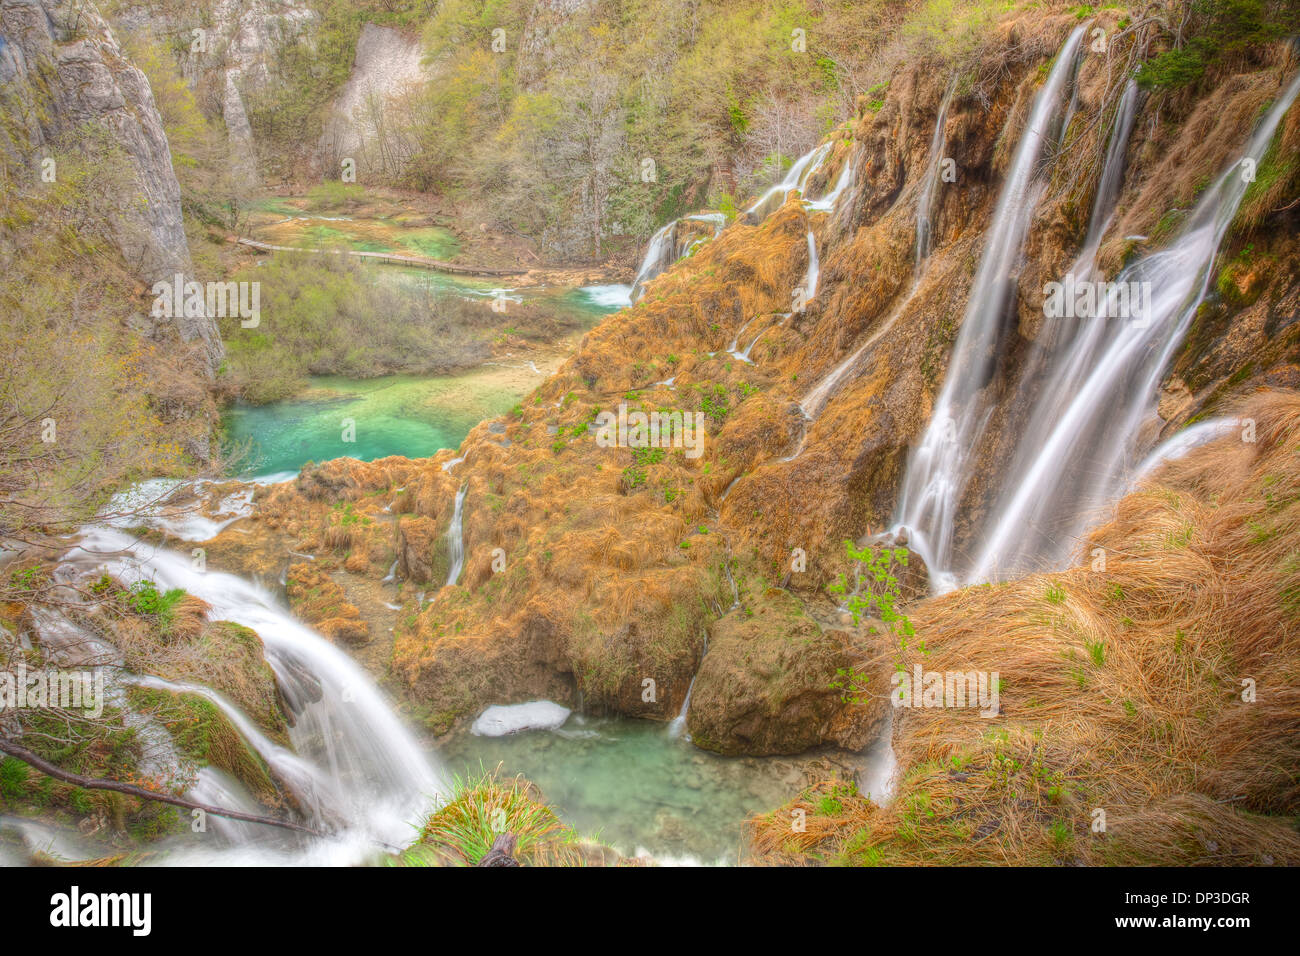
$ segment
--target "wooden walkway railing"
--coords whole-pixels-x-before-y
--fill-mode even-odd
[[[524,268],[510,269],[489,268],[456,264],[429,258],[391,253],[351,250],[341,250],[352,256],[373,259],[385,263],[410,266],[455,274],[482,276],[506,276],[521,275],[530,271]],[[337,250],[322,248],[306,248],[275,245],[251,239],[229,236],[228,240],[241,245],[264,251],[274,251],[320,253],[332,252]]]

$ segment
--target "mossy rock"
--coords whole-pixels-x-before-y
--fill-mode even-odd
[[[867,744],[886,715],[885,691],[857,703],[845,700],[845,693],[836,687],[837,672],[849,668],[868,654],[851,631],[823,630],[816,621],[804,615],[797,599],[778,589],[768,589],[753,607],[753,615],[735,610],[714,624],[709,647],[697,675],[687,725],[696,746],[727,755],[794,754],[827,743],[858,750]],[[874,668],[869,672],[887,688],[888,676]]]
[[[283,794],[265,761],[252,749],[215,704],[203,696],[192,693],[175,693],[168,690],[134,687],[128,690],[128,699],[137,710],[150,713],[169,731],[179,753],[198,767],[213,765],[240,781],[256,799],[269,806],[277,806],[283,802]]]

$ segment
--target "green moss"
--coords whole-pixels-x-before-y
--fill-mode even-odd
[[[167,728],[180,754],[198,767],[211,765],[223,770],[243,783],[251,793],[264,802],[274,804],[279,802],[279,791],[266,764],[258,754],[252,750],[215,704],[200,695],[147,688],[133,687],[128,690],[128,698],[138,711],[151,713]]]
[[[1204,81],[1212,68],[1242,54],[1247,48],[1255,48],[1291,34],[1300,9],[1295,0],[1193,0],[1184,33],[1185,41],[1182,46],[1163,51],[1141,65],[1136,80],[1144,89],[1174,89],[1197,85]]]

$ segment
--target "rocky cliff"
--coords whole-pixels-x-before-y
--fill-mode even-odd
[[[62,140],[84,140],[87,126],[99,129],[123,151],[134,196],[105,224],[130,270],[146,285],[191,273],[190,253],[182,219],[179,190],[163,128],[147,79],[124,55],[109,26],[92,4],[54,0],[5,0],[0,6],[0,76],[8,116],[6,148],[29,165],[35,179],[48,148]],[[214,322],[206,317],[179,317],[173,321],[183,341],[201,343],[209,378],[220,359],[221,343]],[[154,335],[166,334],[155,326]]]

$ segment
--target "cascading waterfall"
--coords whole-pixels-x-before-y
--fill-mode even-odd
[[[694,685],[698,676],[698,668],[688,686],[688,691],[678,715],[668,725],[668,735],[673,738],[683,737],[685,731],[687,718],[693,694]],[[708,651],[708,645],[707,634],[705,634],[701,660]],[[687,740],[691,740],[689,735],[685,735]]]
[[[699,239],[687,244],[679,237],[681,223],[695,221],[712,223],[716,237],[725,226],[725,216],[720,213],[698,213],[676,219],[662,227],[652,235],[632,287],[630,298],[634,303],[645,293],[645,284],[665,271],[694,245]],[[820,168],[832,151],[833,142],[825,142],[797,159],[780,182],[766,191],[745,213],[760,221],[783,204],[794,190],[803,191],[811,178]],[[809,211],[833,211],[843,193],[853,183],[855,168],[851,158],[846,159],[832,188],[821,198],[805,202]],[[795,292],[796,310],[800,309],[815,296],[818,272],[815,238],[810,230],[808,236],[810,260],[809,272]],[[729,350],[735,353],[739,343],[733,343]]]
[[[949,106],[956,87],[955,79],[950,84],[940,108],[932,135],[926,170],[922,179],[916,214],[916,259],[911,289],[886,320],[853,352],[819,381],[806,395],[799,406],[806,421],[813,421],[819,415],[844,379],[857,364],[862,355],[890,329],[914,297],[923,279],[930,252],[934,209],[945,140],[944,133]],[[791,462],[802,449],[802,443],[798,451],[782,460]]]
[[[941,104],[932,136],[929,151],[929,158],[918,201],[916,219],[916,247],[914,272],[918,280],[923,266],[931,250],[933,211],[945,143],[945,130],[947,113],[956,88],[956,77],[950,83]]]
[[[230,620],[256,631],[264,643],[266,655],[296,720],[290,732],[291,751],[268,740],[235,705],[206,687],[165,682],[155,677],[122,675],[123,681],[200,694],[214,702],[296,798],[314,825],[328,832],[321,839],[249,825],[220,826],[226,845],[181,846],[164,859],[170,863],[258,863],[351,864],[364,861],[378,849],[391,849],[411,842],[413,828],[447,791],[446,775],[403,726],[366,673],[343,652],[324,640],[282,608],[267,591],[233,574],[195,570],[189,557],[149,544],[115,528],[94,526],[83,529],[80,542],[65,557],[64,564],[88,576],[108,572],[126,583],[151,579],[161,591],[177,587],[209,603],[213,620]],[[256,809],[233,779],[205,772],[190,792],[230,809]]]
[[[676,234],[679,220],[673,220],[655,232],[649,241],[646,253],[639,268],[632,287],[631,298],[634,303],[644,294],[644,284],[661,273],[675,260]]]
[[[630,292],[631,301],[635,303],[644,293],[646,283],[664,272],[688,250],[689,246],[684,247],[678,236],[682,222],[704,222],[713,225],[715,238],[725,225],[726,219],[722,213],[698,213],[676,219],[662,227],[652,235]]]
[[[1129,78],[1120,100],[1095,198],[1088,231],[1078,263],[1092,269],[1101,240],[1113,217],[1123,181],[1125,155],[1137,113],[1139,93],[1136,81]]]
[[[1012,411],[1024,410],[1033,416],[1029,421],[1019,420],[1002,428],[1014,428],[1017,440],[1010,464],[999,480],[1000,496],[1012,494],[1032,466],[1036,452],[1050,437],[1050,433],[1087,374],[1109,330],[1106,321],[1064,317],[1054,319],[1039,331],[1020,370],[1015,393],[1007,407]],[[1139,95],[1135,81],[1129,80],[1118,105],[1082,250],[1066,273],[1078,283],[1089,282],[1094,273],[1096,253],[1114,214],[1123,180],[1125,155],[1136,116]],[[990,513],[996,514],[1001,506],[996,503]]]
[[[808,209],[812,211],[831,212],[835,209],[840,197],[852,183],[855,177],[856,169],[853,157],[845,158],[835,184],[826,195],[817,200],[808,202]]]
[[[738,329],[727,349],[728,353],[735,355],[739,347],[740,338],[748,327],[755,320],[752,318],[743,323]]]
[[[449,574],[445,586],[451,586],[456,584],[463,568],[464,560],[463,517],[463,507],[468,487],[467,483],[461,487],[456,496],[453,514],[447,534],[450,563]]]
[[[1240,427],[1238,420],[1229,418],[1216,418],[1197,423],[1185,428],[1157,446],[1134,471],[1131,486],[1135,486],[1168,462],[1181,458],[1194,448],[1224,436]]]
[[[1038,170],[1045,145],[1053,140],[1053,131],[1061,116],[1065,89],[1073,74],[1086,24],[1076,28],[1066,40],[1047,79],[1035,97],[1029,118],[1001,193],[942,388],[923,439],[910,458],[897,513],[898,524],[908,529],[912,548],[923,557],[937,590],[949,590],[956,582],[950,570],[956,507],[968,481],[968,456],[978,443],[990,412],[981,394],[993,374],[1029,221],[1045,186]]]
[[[1168,248],[1149,254],[1126,268],[1115,282],[1148,284],[1151,303],[1139,320],[1092,319],[1093,324],[1106,326],[1106,336],[1079,337],[1073,364],[1087,370],[1080,383],[1050,406],[1051,421],[1037,408],[1029,427],[1042,430],[1047,439],[1032,449],[1032,463],[992,511],[979,555],[967,579],[973,582],[997,578],[1013,569],[1012,564],[1053,567],[1068,561],[1085,529],[1127,484],[1141,438],[1159,423],[1155,411],[1159,383],[1206,293],[1218,248],[1249,185],[1242,169],[1246,159],[1260,164],[1279,124],[1300,91],[1300,73],[1286,87],[1247,142],[1243,155],[1231,164],[1203,194],[1176,240]]]
[[[804,278],[796,288],[793,296],[794,302],[794,311],[801,312],[805,310],[807,305],[815,298],[819,279],[820,267],[818,252],[814,233],[810,228],[807,234],[808,264]]]
[[[829,154],[833,144],[827,141],[802,156],[794,162],[781,182],[767,190],[746,212],[760,221],[784,204],[791,192],[798,190],[802,192],[807,182],[816,172]]]

